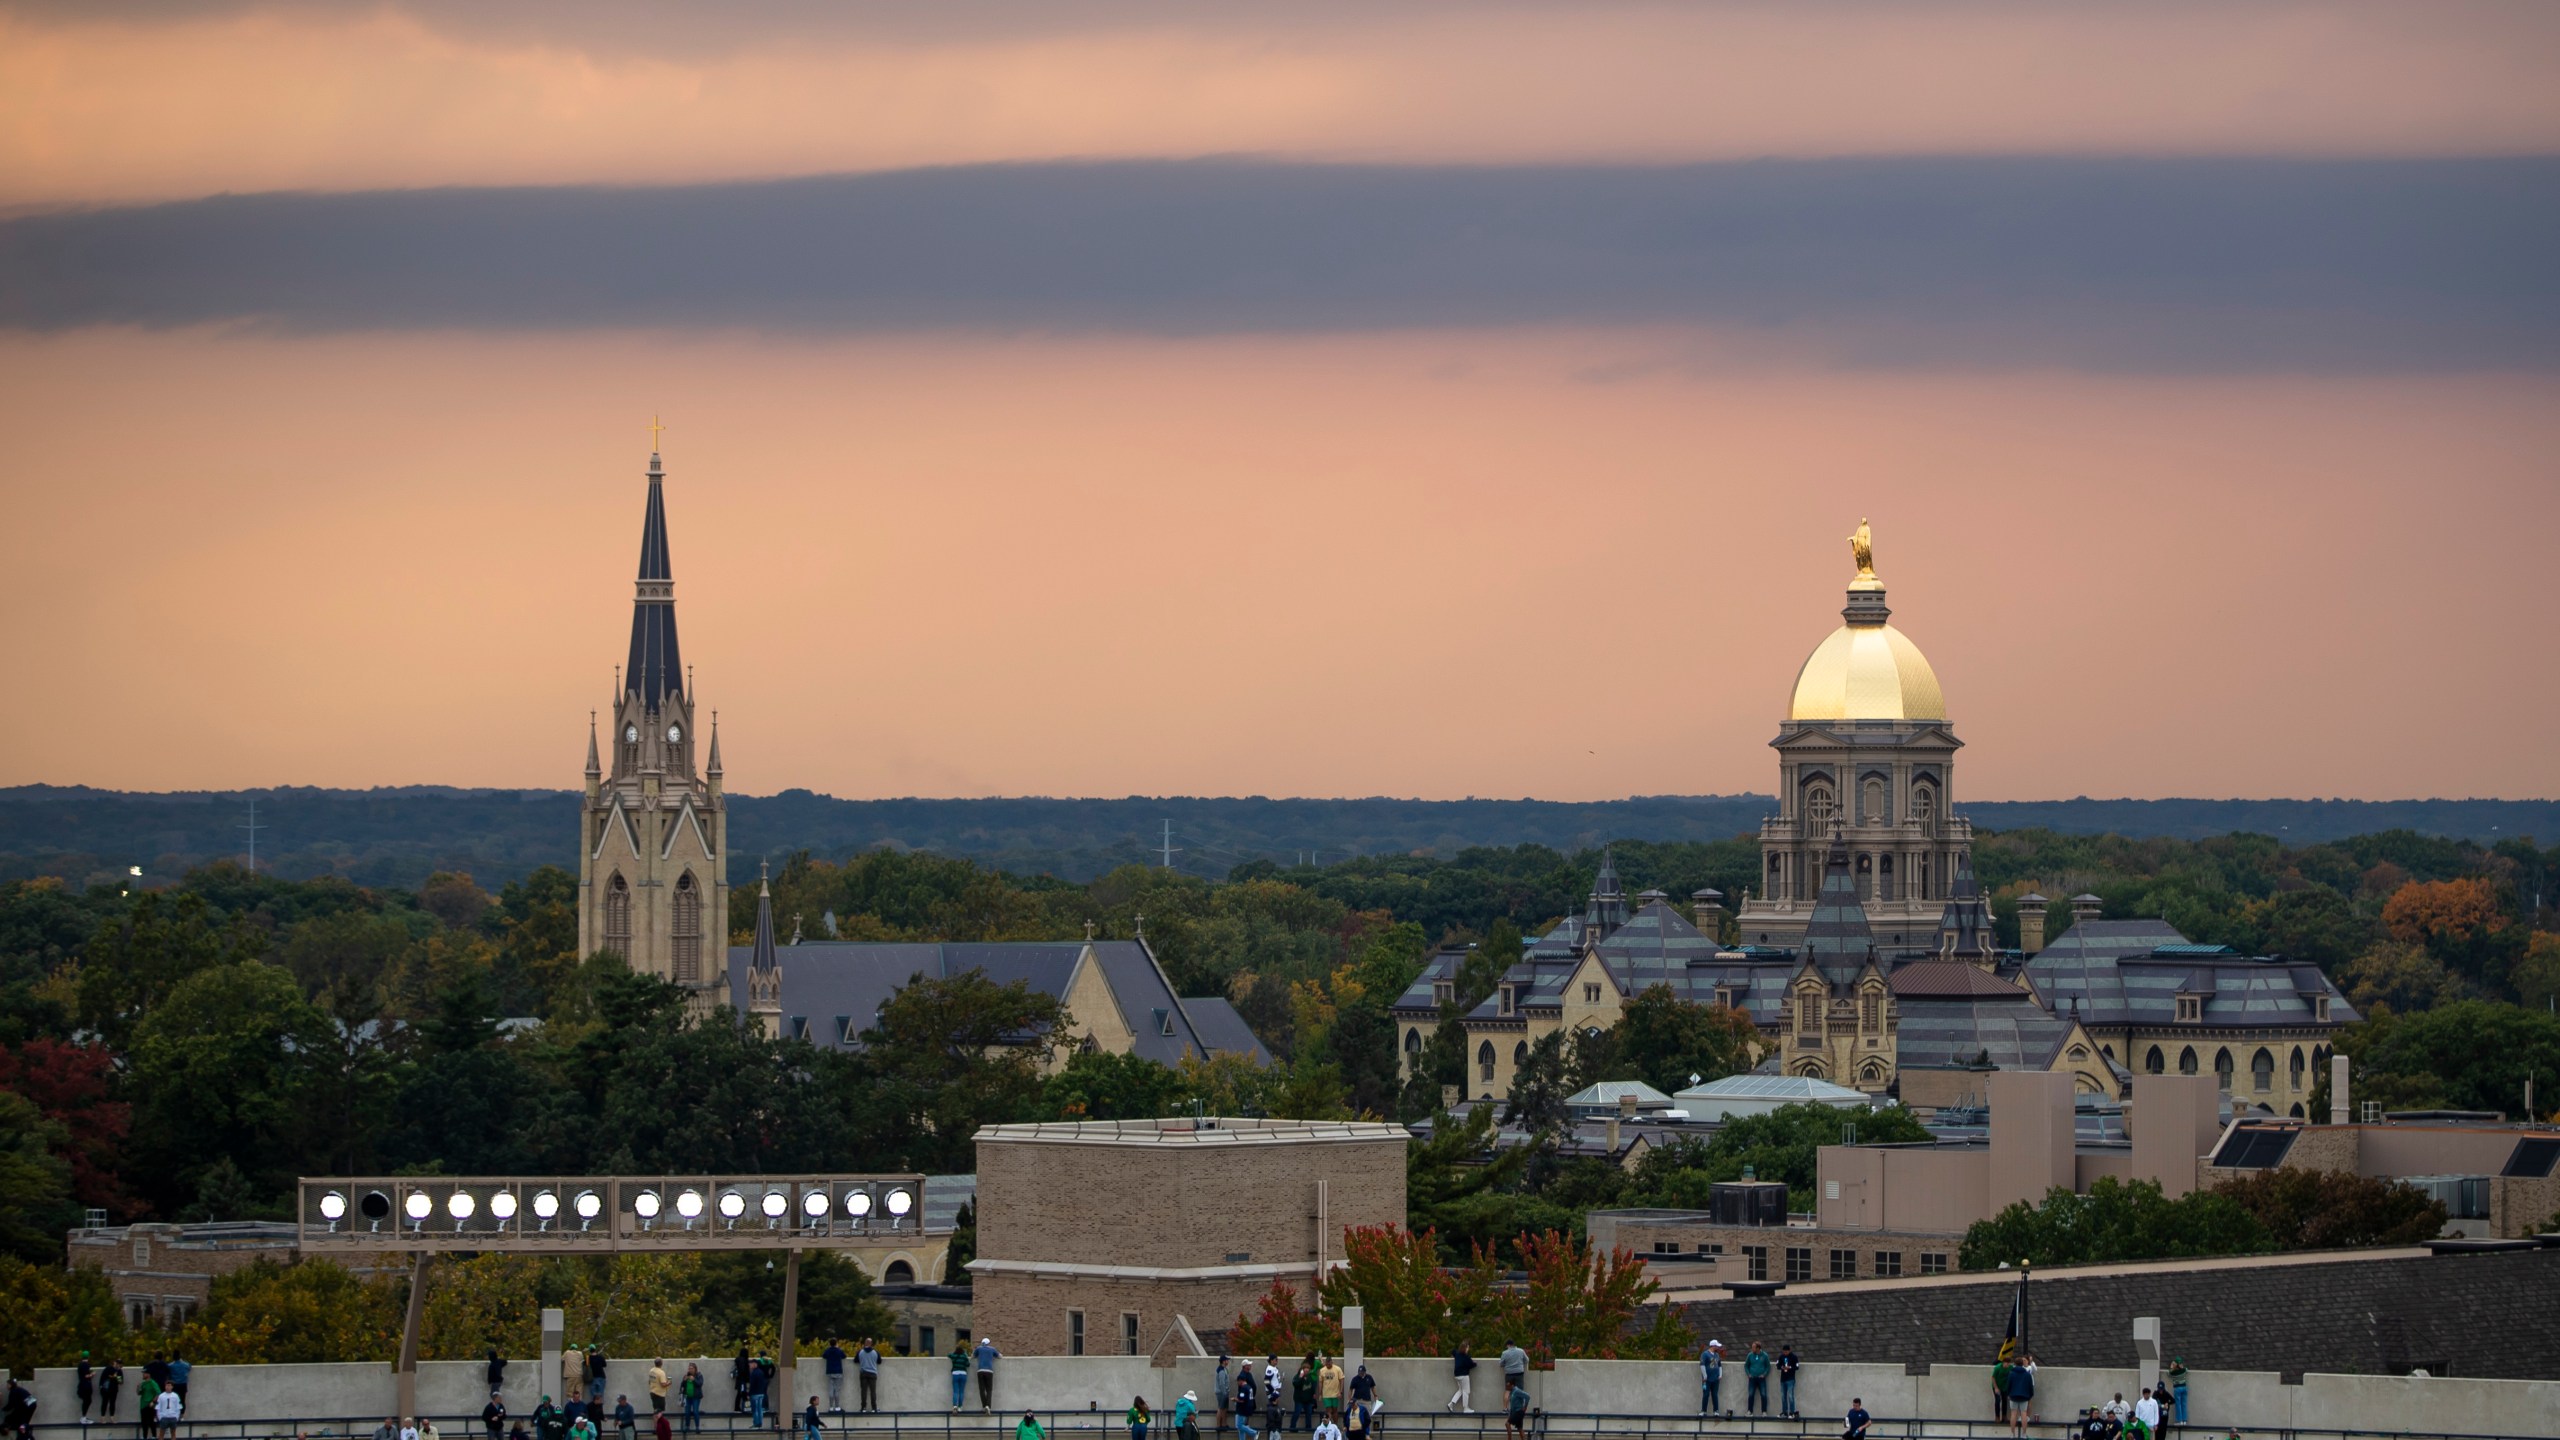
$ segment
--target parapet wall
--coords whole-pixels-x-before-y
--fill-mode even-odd
[[[2191,1420],[2196,1428],[2560,1437],[2560,1382],[2308,1374],[2292,1385],[2273,1372],[2196,1372],[2190,1382]],[[390,1414],[396,1379],[387,1364],[195,1366],[189,1419],[210,1422],[251,1420],[366,1421]],[[1131,1356],[1019,1356],[1000,1361],[995,1399],[999,1412],[1118,1412],[1139,1395],[1161,1409],[1189,1389],[1211,1403],[1215,1361],[1190,1358],[1167,1370]],[[1991,1416],[1989,1369],[1978,1365],[1936,1365],[1917,1375],[1904,1365],[1808,1362],[1800,1375],[1799,1410],[1812,1417],[1838,1417],[1857,1396],[1878,1419],[1985,1420]],[[1565,1361],[1530,1376],[1533,1403],[1551,1414],[1676,1418],[1698,1414],[1698,1370],[1692,1362]],[[470,1434],[484,1400],[481,1362],[429,1362],[419,1367],[419,1406],[455,1436]],[[2135,1370],[2042,1366],[2035,1412],[2040,1420],[2058,1421],[2136,1387]],[[1370,1359],[1391,1424],[1396,1414],[1440,1409],[1450,1398],[1453,1380],[1446,1359]],[[948,1363],[937,1356],[884,1360],[881,1403],[888,1411],[943,1413],[950,1402]],[[71,1370],[46,1368],[36,1375],[40,1429],[77,1430]],[[529,1360],[510,1365],[509,1409],[527,1414],[544,1391],[534,1384],[539,1365]],[[645,1418],[645,1361],[615,1361],[609,1393],[630,1393]],[[696,1358],[710,1381],[708,1411],[727,1410],[728,1358]],[[1492,1413],[1500,1404],[1500,1375],[1487,1356],[1477,1372],[1476,1410]],[[799,1361],[797,1394],[824,1394],[821,1361]],[[1740,1413],[1744,1389],[1739,1363],[1728,1363],[1725,1405]],[[299,1426],[314,1433],[346,1425]]]

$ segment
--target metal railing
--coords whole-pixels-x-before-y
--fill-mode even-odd
[[[1755,1440],[1824,1440],[1841,1435],[1845,1423],[1837,1418],[1712,1417],[1531,1411],[1526,1428],[1533,1440]],[[1000,1406],[990,1415],[971,1405],[962,1414],[941,1410],[822,1414],[821,1440],[858,1434],[865,1440],[981,1440],[1012,1436],[1026,1412]],[[177,1440],[373,1440],[384,1416],[286,1417],[231,1421],[185,1421],[175,1427]],[[1505,1418],[1495,1411],[1464,1415],[1426,1410],[1386,1414],[1370,1433],[1374,1440],[1502,1440]],[[2164,1440],[2386,1440],[2509,1440],[2466,1433],[2190,1426],[2163,1426]],[[1868,1429],[1869,1440],[2002,1440],[2014,1434],[2007,1423],[1989,1420],[1877,1417]],[[1044,1436],[1129,1437],[1121,1410],[1031,1410]],[[806,1440],[797,1415],[780,1424],[771,1414],[760,1431],[741,1412],[704,1413],[698,1430],[677,1429],[677,1435],[770,1436],[778,1440]],[[112,1422],[46,1421],[33,1426],[34,1440],[152,1440],[147,1427],[122,1418]],[[437,1416],[440,1440],[487,1440],[479,1419]],[[2077,1420],[2046,1420],[2025,1428],[2030,1440],[2071,1440]],[[1168,1408],[1156,1410],[1147,1440],[1175,1440]],[[1204,1414],[1201,1440],[1243,1440],[1234,1430],[1216,1428]],[[643,1415],[632,1433],[634,1440],[652,1440],[654,1415]],[[1306,1435],[1306,1430],[1284,1427],[1254,1433],[1275,1440]],[[598,1430],[599,1440],[622,1440],[609,1416]],[[526,1417],[510,1416],[510,1428]]]

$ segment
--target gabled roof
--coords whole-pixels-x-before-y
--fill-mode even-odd
[[[1995,976],[1968,962],[1948,960],[1927,960],[1901,965],[1887,977],[1891,992],[1899,998],[1956,998],[1974,996],[2025,999],[2029,993],[2019,986]]]
[[[2206,1025],[2252,1026],[2317,1024],[2317,999],[2329,999],[2330,1023],[2344,1024],[2360,1018],[2317,965],[2241,955],[2221,947],[2198,947],[2165,922],[2154,920],[2084,920],[2026,963],[2024,975],[2047,1005],[2067,1013],[2076,1000],[2081,1020],[2096,1026],[2175,1024],[2178,996],[2201,996],[2201,1022]]]
[[[1961,852],[1935,939],[1935,948],[1943,957],[1975,957],[1995,954],[1999,948],[1993,916],[1972,869],[1968,852]]]
[[[2003,1070],[2048,1070],[2074,1028],[2071,1019],[2052,1014],[2022,993],[2007,1001],[1980,997],[1905,999],[1898,1005],[1897,1064],[1905,1069],[1971,1065],[1987,1052],[1991,1064]]]
[[[1097,941],[984,943],[811,942],[778,948],[785,1033],[797,1033],[802,1019],[810,1039],[835,1048],[851,1048],[896,991],[917,977],[946,978],[975,970],[999,986],[1020,981],[1033,990],[1063,1001],[1087,950],[1102,973],[1138,1056],[1172,1066],[1185,1056],[1240,1052],[1237,1037],[1223,1015],[1214,1020],[1223,1043],[1213,1043],[1188,1009],[1193,1003],[1178,998],[1142,941]],[[732,993],[741,995],[754,948],[732,946],[729,953]],[[1257,1042],[1252,1053],[1267,1059]]]

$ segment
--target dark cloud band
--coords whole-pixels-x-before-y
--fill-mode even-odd
[[[539,188],[243,196],[0,221],[0,325],[23,330],[247,322],[297,331],[730,327],[818,333],[935,330],[1196,334],[1570,323],[1707,325],[1806,346],[1846,363],[2062,365],[2142,370],[2551,368],[2560,362],[2560,159],[2361,161],[1926,158],[1628,167],[1349,167],[1232,161],[1010,165],[653,189]]]

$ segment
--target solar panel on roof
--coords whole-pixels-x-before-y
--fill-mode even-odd
[[[2291,1129],[2244,1129],[2235,1132],[2213,1159],[2213,1164],[2226,1168],[2259,1169],[2278,1166],[2288,1153],[2299,1132]]]
[[[2560,1160],[2560,1137],[2529,1136],[2520,1140],[2500,1174],[2504,1177],[2541,1178],[2550,1176]]]

